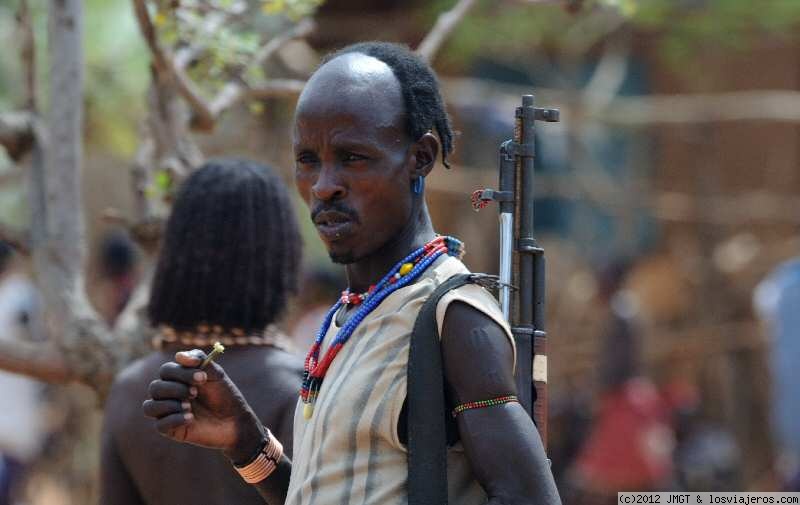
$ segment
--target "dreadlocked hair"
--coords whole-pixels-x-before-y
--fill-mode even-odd
[[[179,191],[166,227],[165,235],[152,285],[148,314],[152,325],[165,325],[181,331],[192,331],[202,324],[220,326],[226,330],[240,329],[248,333],[258,332],[277,319],[286,306],[288,296],[296,290],[298,266],[301,255],[301,241],[287,188],[280,178],[266,166],[248,160],[218,159],[206,163],[185,180]]]
[[[407,117],[407,130],[412,139],[417,140],[430,131],[436,131],[442,146],[442,161],[446,168],[450,168],[448,157],[453,151],[453,134],[449,118],[442,99],[436,75],[427,62],[410,50],[407,46],[394,43],[373,41],[353,44],[328,55],[323,59],[322,64],[342,55],[352,53],[360,53],[380,60],[390,67],[401,86]]]

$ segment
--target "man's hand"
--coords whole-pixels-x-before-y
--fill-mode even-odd
[[[143,403],[144,415],[156,419],[156,428],[161,434],[178,441],[221,450],[235,463],[244,463],[256,452],[265,435],[264,429],[237,387],[218,364],[211,362],[203,369],[199,368],[206,356],[201,350],[176,353],[174,362],[165,363],[160,369],[159,378],[150,384],[149,391],[151,398]]]

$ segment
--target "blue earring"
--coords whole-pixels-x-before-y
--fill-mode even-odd
[[[424,187],[424,177],[420,176],[414,181],[413,186],[413,192],[416,194],[421,194]]]

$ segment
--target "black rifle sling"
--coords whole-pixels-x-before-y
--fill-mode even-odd
[[[436,319],[436,308],[441,297],[451,290],[476,281],[479,276],[472,274],[460,274],[450,278],[436,288],[423,306],[415,322],[411,337],[407,373],[408,420],[407,424],[408,458],[408,491],[409,505],[447,505],[447,441],[445,391],[440,341]]]

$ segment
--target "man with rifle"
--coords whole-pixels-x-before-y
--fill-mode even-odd
[[[554,504],[560,502],[535,424],[518,401],[514,374],[515,348],[510,329],[492,295],[478,284],[459,260],[462,245],[457,239],[436,235],[424,200],[424,179],[434,167],[441,148],[443,164],[447,165],[453,136],[434,73],[429,66],[403,46],[372,42],[350,46],[328,57],[310,79],[299,99],[294,124],[295,180],[332,260],[345,265],[349,287],[329,312],[306,359],[306,371],[294,417],[293,462],[284,457],[281,444],[257,418],[225,371],[198,351],[176,354],[176,361],[164,364],[143,407],[162,434],[180,441],[221,450],[244,479],[255,486],[268,504],[363,504]]]

